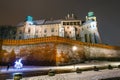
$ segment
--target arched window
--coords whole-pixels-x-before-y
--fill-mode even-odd
[[[85,42],[87,42],[87,34],[85,34]]]
[[[95,33],[94,32],[94,38],[96,44],[97,42],[97,37]]]
[[[52,27],[51,32],[54,32],[54,28],[53,29]]]
[[[31,31],[29,27],[28,32],[29,34]]]
[[[45,29],[44,32],[45,34],[47,31],[47,29]]]
[[[92,42],[92,34],[89,34],[89,38],[91,44]]]

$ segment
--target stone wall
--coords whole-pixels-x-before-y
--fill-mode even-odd
[[[23,60],[27,62],[24,63],[28,64],[32,64],[35,63],[39,65],[54,65],[69,64],[78,63],[83,61],[87,59],[94,58],[117,58],[119,57],[120,59],[120,47],[111,46],[100,44],[96,44],[86,43],[74,40],[72,40],[65,38],[53,36],[54,37],[38,38],[34,39],[18,40],[3,40],[2,47],[2,54],[4,54],[3,59],[4,57],[4,61],[7,61],[9,57],[9,54],[16,54],[16,58],[23,58]],[[74,45],[76,48],[76,50],[73,50]]]

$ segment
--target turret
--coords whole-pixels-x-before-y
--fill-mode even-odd
[[[86,21],[91,20],[96,21],[96,17],[94,16],[94,12],[88,12],[88,15],[86,17]]]
[[[25,20],[25,22],[28,22],[26,23],[32,25],[33,23],[33,17],[31,16],[27,16]]]

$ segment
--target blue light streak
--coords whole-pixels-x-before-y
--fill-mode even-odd
[[[20,59],[15,61],[15,63],[14,67],[17,69],[21,69],[23,66],[22,61],[21,63],[22,59],[21,57]]]

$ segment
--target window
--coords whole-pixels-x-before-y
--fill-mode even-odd
[[[54,32],[54,28],[53,29],[52,27],[51,32]]]
[[[65,31],[65,34],[67,34],[67,31]]]
[[[70,38],[68,34],[67,37],[68,38]]]
[[[78,30],[75,26],[75,31],[79,31]]]
[[[84,30],[82,27],[82,32]]]
[[[46,33],[45,35],[44,33],[44,37],[47,37]]]
[[[69,25],[69,22],[67,22],[67,25]]]
[[[35,35],[35,38],[38,38],[38,35]]]
[[[85,34],[85,42],[87,42],[87,34]]]
[[[94,32],[94,38],[96,44],[97,42],[97,37],[95,33]]]
[[[70,25],[73,25],[72,21],[71,23],[70,21]]]
[[[13,35],[17,34],[16,33],[16,31],[13,31]]]
[[[38,30],[36,30],[36,33],[38,33]]]
[[[29,34],[31,31],[29,27],[28,32]]]
[[[76,25],[76,22],[74,22],[74,25]]]
[[[19,38],[20,39],[22,39],[20,35]]]
[[[48,31],[45,29],[44,32],[45,33]]]
[[[77,22],[77,25],[80,25],[80,22]]]
[[[89,34],[89,38],[91,44],[92,42],[92,34]]]
[[[66,25],[66,22],[63,22],[63,25]]]
[[[79,34],[77,34],[77,37],[79,37]]]
[[[19,34],[22,34],[22,30],[21,31],[20,29]]]

